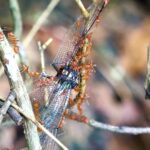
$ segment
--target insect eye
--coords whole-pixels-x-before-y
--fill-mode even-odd
[[[72,76],[71,72],[68,76],[70,79]]]
[[[63,72],[62,73],[67,75],[68,73],[68,71],[67,70],[63,70]]]

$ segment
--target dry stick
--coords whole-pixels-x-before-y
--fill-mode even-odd
[[[137,127],[121,126],[116,126],[109,124],[104,123],[96,121],[92,119],[89,119],[83,115],[82,115],[77,118],[78,120],[75,119],[74,121],[77,121],[81,123],[81,122],[91,127],[99,129],[104,130],[111,132],[125,134],[137,135],[142,134],[150,134],[150,127]],[[69,111],[67,115],[65,116],[68,118],[71,116],[69,115],[73,115],[77,114],[73,111]],[[87,120],[87,122],[84,122],[84,120]],[[81,116],[81,120],[80,118]]]
[[[134,127],[122,126],[118,127],[120,126],[115,126],[108,124],[107,124],[93,120],[92,118],[87,124],[88,125],[92,127],[102,129],[102,130],[106,130],[112,132],[126,134],[136,135],[141,134],[150,134],[150,127]],[[39,128],[45,132],[48,136],[52,138],[51,135],[51,133],[43,126],[36,120],[29,115],[24,112],[20,107],[15,104],[11,104],[12,108],[13,107],[26,118],[30,120]],[[68,149],[64,146],[61,147],[65,150],[66,150]],[[3,101],[4,101],[6,100],[0,99]],[[55,140],[54,138],[53,140]]]
[[[96,3],[98,1],[96,0],[92,0],[93,3]]]
[[[45,66],[44,53],[45,49],[42,48],[42,45],[40,41],[38,41],[38,48],[40,53],[41,65],[41,70],[43,74],[45,71]]]
[[[9,116],[16,124],[16,125],[20,126],[23,122],[24,119],[18,111],[11,106],[10,106],[7,111],[7,112]],[[2,99],[0,99],[0,109],[2,107],[4,103]],[[1,124],[0,128],[2,125],[3,127],[5,123],[4,123],[2,124]]]
[[[103,123],[95,121],[96,120],[90,120],[88,124],[88,125],[92,127],[97,128],[104,130],[106,130],[112,132],[126,134],[138,135],[141,134],[150,134],[150,127],[132,127],[122,126],[118,127],[120,126],[115,126],[108,124]]]
[[[23,42],[25,47],[28,47],[33,38],[37,32],[44,23],[45,21],[51,13],[55,7],[56,7],[60,0],[51,0],[48,6],[47,7],[41,15],[35,24],[32,28],[28,35],[26,37]]]
[[[45,61],[44,52],[49,45],[52,41],[54,39],[50,38],[42,45],[40,41],[38,43],[39,51],[40,51],[41,65],[41,70],[44,75],[45,73]],[[48,94],[49,96],[48,89],[49,88],[44,88],[44,96],[45,106],[49,105],[48,104],[48,96],[49,98]]]
[[[41,70],[44,74],[45,70],[45,65],[44,52],[49,45],[49,43],[50,45],[53,39],[51,38],[50,38],[42,45],[40,41],[38,43],[39,51],[40,51],[41,65]]]
[[[37,129],[32,127],[34,127],[32,123],[29,121],[31,121],[51,138],[59,145],[65,150],[68,150],[60,141],[37,121],[36,121],[32,110],[30,101],[27,93],[22,80],[19,69],[15,61],[11,52],[11,49],[3,33],[3,41],[1,38],[0,43],[0,58],[5,68],[5,71],[10,83],[10,84],[12,87],[16,92],[18,101],[17,100],[18,104],[22,107],[22,109],[18,107],[19,106],[13,104],[12,106],[19,112],[25,116],[28,120],[26,120],[25,127],[25,132],[27,139],[29,144],[29,148],[35,150],[39,150],[41,146],[39,144],[39,139],[35,136],[38,136],[37,130],[34,129]],[[0,27],[0,31],[2,34],[2,31]],[[33,144],[37,144],[38,145],[33,145]],[[31,110],[28,109],[31,108]],[[23,103],[22,101],[23,99]],[[29,101],[27,101],[28,99]],[[8,60],[10,61],[7,61]]]
[[[4,70],[0,62],[0,77],[4,74]]]
[[[144,86],[146,94],[145,93],[145,97],[146,99],[150,99],[150,91],[149,93],[150,89],[150,44],[148,48],[147,59],[147,73]]]
[[[54,39],[50,38],[42,45],[42,47],[44,50],[50,45],[53,40]]]
[[[13,90],[11,91],[10,92],[6,100],[0,110],[0,126],[1,124],[4,116],[7,112],[7,111],[9,108],[12,102],[15,100],[16,96],[15,92]]]
[[[34,118],[26,113],[26,112],[17,105],[13,103],[13,104],[10,105],[15,108],[19,113],[23,115],[26,119],[30,120],[40,129],[47,135],[51,138],[64,150],[68,150],[68,148],[64,145],[50,132]],[[0,99],[3,101],[6,101],[2,99]]]
[[[11,89],[15,89],[14,90],[17,96],[17,102],[18,104],[26,113],[34,118],[34,115],[29,97],[21,76],[19,69],[12,53],[13,50],[11,48],[4,34],[3,33],[1,27],[0,29],[1,36],[0,43],[0,59],[4,67],[5,71],[5,73],[9,81]],[[41,148],[41,147],[37,130],[37,128],[31,121],[27,120],[26,119],[24,125],[26,140],[27,138],[28,145],[30,150],[40,150]]]
[[[77,4],[81,11],[81,12],[85,18],[88,18],[89,17],[89,13],[88,12],[84,6],[81,0],[75,0]]]

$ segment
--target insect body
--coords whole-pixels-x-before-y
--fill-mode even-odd
[[[87,37],[88,39],[88,34],[90,30],[93,26],[101,12],[105,6],[105,2],[97,2],[97,4],[92,4],[94,5],[90,6],[88,10],[90,13],[88,20],[82,16],[77,19],[77,21],[71,28],[64,39],[64,41],[57,54],[52,64],[56,70],[58,74],[54,77],[47,77],[50,78],[55,78],[48,84],[50,85],[45,85],[45,89],[49,90],[48,91],[48,102],[45,106],[41,106],[40,111],[41,109],[41,117],[45,127],[51,131],[54,135],[57,135],[59,125],[65,111],[69,106],[69,101],[72,90],[73,90],[77,89],[80,84],[81,80],[81,74],[83,74],[84,73],[80,73],[82,67],[85,66],[85,68],[91,66],[90,64],[86,65],[87,64],[81,63],[81,67],[77,61],[83,57],[83,55],[81,51],[80,53],[80,49],[84,47],[84,42]],[[43,150],[55,149],[54,148],[54,142],[48,137],[43,133],[40,137],[41,137],[41,141],[43,146]],[[80,94],[80,104],[84,97],[83,93],[81,96]],[[44,76],[39,79],[41,80],[41,78],[45,81],[46,76]],[[40,95],[39,91],[36,95]],[[42,89],[41,86],[40,89]]]
[[[42,113],[42,119],[46,128],[50,129],[50,131],[56,134],[59,126],[59,123],[61,120],[62,115],[66,109],[68,105],[69,98],[70,96],[71,90],[77,86],[79,82],[79,73],[68,66],[65,66],[59,74],[58,72],[57,79],[57,84],[55,84],[54,89],[50,88],[51,92],[53,91],[53,94],[52,94],[50,99],[52,99],[47,107],[45,112]],[[51,139],[48,139],[50,138],[43,134],[41,136],[41,140],[43,144],[43,149],[48,149],[53,146]]]
[[[23,64],[22,67],[21,72],[26,73],[31,77],[39,77],[40,75],[40,73],[32,71],[29,71],[29,67],[27,65]]]

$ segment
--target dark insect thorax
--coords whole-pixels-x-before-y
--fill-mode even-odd
[[[61,73],[58,73],[57,78],[58,76],[59,81],[61,84],[65,82],[69,85],[70,85],[69,88],[72,89],[76,87],[79,83],[79,75],[78,71],[76,71],[69,66],[67,64],[61,71]]]

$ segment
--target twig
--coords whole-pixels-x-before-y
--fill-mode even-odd
[[[147,59],[147,73],[144,86],[145,90],[145,98],[148,99],[150,98],[150,44],[148,48]]]
[[[88,12],[84,6],[81,0],[75,0],[77,4],[81,11],[81,12],[85,18],[88,18],[89,17],[89,13]]]
[[[93,3],[96,3],[98,1],[96,0],[92,0]]]
[[[42,45],[40,41],[38,41],[38,45],[40,53],[41,63],[41,69],[42,73],[45,72],[45,64],[44,53],[45,49],[42,48]]]
[[[86,124],[92,127],[108,131],[117,133],[128,134],[138,135],[141,134],[150,134],[150,127],[134,127],[122,126],[118,127],[120,126],[115,126],[108,124],[107,124],[93,120],[92,119]],[[37,121],[30,116],[25,113],[20,107],[13,103],[13,104],[10,105],[13,107],[26,118],[30,120],[46,133],[46,134],[50,137],[52,136],[50,134],[52,133],[48,134],[47,133],[48,132],[49,132],[48,130],[43,128],[45,127],[43,126]],[[6,101],[2,99],[0,99],[3,101]],[[47,130],[47,132],[45,132],[46,130]],[[66,150],[68,148],[64,149]]]
[[[19,40],[21,39],[23,31],[23,25],[22,20],[21,13],[19,5],[18,0],[9,0],[9,4],[10,10],[12,17],[14,29],[14,33],[17,38]],[[28,61],[26,52],[21,42],[20,41],[18,41],[19,45],[19,56],[21,65],[24,64],[28,64]]]
[[[49,45],[52,41],[52,38],[50,38],[42,45],[40,41],[38,41],[38,45],[40,53],[41,63],[41,70],[44,74],[45,70],[45,65],[44,52]]]
[[[25,47],[29,47],[28,46],[37,32],[44,23],[45,21],[51,13],[55,7],[56,7],[60,0],[51,0],[49,4],[42,14],[41,15],[35,24],[32,28],[28,35],[26,37],[23,42]]]
[[[103,123],[95,121],[96,120],[90,120],[88,124],[88,125],[92,127],[97,128],[104,130],[106,130],[112,132],[126,134],[138,135],[141,134],[150,134],[150,127],[134,127],[122,126],[118,127],[120,126],[115,126],[108,124]]]
[[[45,75],[45,71],[46,73],[45,68],[45,61],[44,52],[48,46],[52,41],[54,39],[50,38],[42,45],[40,41],[38,43],[39,51],[40,51],[41,65],[41,70],[43,75]],[[48,104],[48,99],[49,98],[48,94],[49,96],[48,92],[48,88],[44,88],[44,96],[45,106],[49,105]]]
[[[51,38],[49,38],[42,46],[42,47],[44,50],[52,43],[53,39]]]
[[[23,123],[23,119],[24,119],[20,114],[17,110],[16,112],[16,108],[15,110],[12,106],[10,106],[7,111],[8,114],[13,121],[19,126]],[[4,103],[2,99],[0,99],[0,109],[2,107]],[[5,125],[3,124],[3,122],[0,127]],[[8,121],[7,120],[7,122],[8,122]]]
[[[32,116],[34,119],[34,114],[33,112],[31,103],[26,89],[18,67],[16,62],[13,56],[11,47],[10,47],[8,42],[1,28],[0,29],[1,36],[0,43],[0,59],[4,67],[5,71],[5,73],[9,81],[11,89],[15,89],[14,90],[17,96],[17,102],[20,107],[28,114]],[[25,128],[25,135],[28,143],[29,149],[34,150],[32,149],[37,150],[41,149],[41,147],[37,130],[37,128],[31,121],[25,120],[24,126]]]
[[[0,110],[0,125],[1,125],[4,115],[6,114],[8,109],[13,101],[15,100],[16,96],[15,92],[13,90],[11,91],[10,92],[6,100]]]
[[[14,27],[14,32],[18,39],[19,38],[20,39],[22,35],[22,19],[20,10],[18,2],[18,0],[9,0],[9,5],[12,16]]]
[[[42,125],[34,118],[26,113],[26,112],[17,105],[13,103],[13,104],[10,105],[13,107],[21,114],[27,119],[31,121],[41,130],[47,135],[51,138],[64,150],[68,150],[68,148],[61,143],[54,135],[50,132]],[[5,101],[3,99],[0,100]]]
[[[0,62],[0,77],[4,74],[4,70]]]

